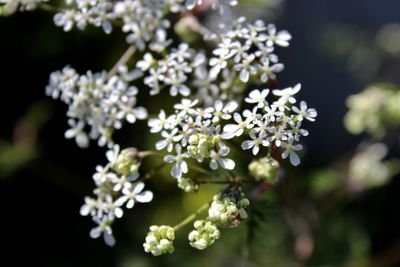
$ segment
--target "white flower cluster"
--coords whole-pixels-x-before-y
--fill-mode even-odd
[[[153,225],[148,229],[150,230],[147,235],[145,241],[146,241],[143,245],[145,252],[150,253],[155,256],[159,256],[163,254],[169,253],[173,253],[174,250],[173,241],[175,237],[174,229],[172,227],[164,225],[160,226]]]
[[[137,67],[148,74],[144,79],[145,84],[150,87],[150,94],[154,95],[159,93],[162,88],[169,88],[171,96],[181,95],[188,96],[191,92],[190,87],[194,87],[197,98],[207,106],[213,105],[216,100],[234,100],[236,95],[242,94],[246,84],[250,81],[254,82],[263,83],[276,78],[276,74],[284,69],[284,65],[278,62],[278,57],[273,53],[276,46],[287,47],[292,36],[286,31],[278,32],[273,24],[266,25],[261,21],[257,21],[253,24],[247,23],[243,17],[232,23],[232,29],[219,34],[210,35],[205,38],[217,41],[217,46],[213,51],[213,56],[208,60],[203,52],[198,52],[190,49],[188,45],[183,43],[177,49],[173,49],[163,59],[155,59],[150,53],[146,53],[143,59],[137,63]]]
[[[18,11],[30,11],[36,9],[38,5],[44,2],[48,2],[48,0],[0,0],[0,15],[10,15]]]
[[[202,250],[208,247],[214,243],[220,236],[220,232],[214,223],[210,221],[204,220],[198,220],[194,222],[194,227],[195,229],[190,232],[188,237],[191,246],[197,249]]]
[[[222,69],[227,68],[239,73],[240,82],[247,83],[252,78],[256,81],[266,82],[270,78],[275,79],[275,74],[283,70],[284,66],[278,62],[278,57],[273,53],[276,46],[287,47],[292,36],[285,30],[277,32],[276,27],[272,24],[265,25],[264,21],[258,20],[253,23],[246,23],[245,17],[242,17],[232,23],[232,28],[217,34],[213,34],[207,37],[218,42],[217,46],[213,51],[214,56],[209,60],[210,70],[210,78],[217,77]]]
[[[241,145],[242,149],[247,150],[251,148],[253,155],[257,155],[262,147],[270,148],[272,145],[283,148],[282,158],[286,158],[289,156],[291,163],[296,166],[301,162],[296,152],[302,149],[302,145],[293,143],[299,141],[300,137],[308,135],[308,131],[301,128],[303,120],[306,119],[310,121],[314,121],[317,114],[316,110],[311,108],[309,109],[304,101],[301,101],[300,108],[292,105],[297,102],[293,95],[299,92],[301,85],[298,85],[280,90],[278,89],[272,90],[272,94],[280,98],[270,104],[266,99],[270,91],[269,89],[257,90],[250,91],[248,98],[247,96],[244,101],[255,106],[250,110],[246,109],[241,114],[236,112],[233,116],[235,124],[229,124],[224,127],[221,136],[224,139],[231,139],[245,134],[249,136],[250,140],[243,141]]]
[[[188,166],[185,159],[190,158],[194,158],[199,162],[203,162],[205,158],[210,159],[209,167],[214,170],[218,169],[219,164],[223,169],[232,170],[235,165],[233,160],[225,157],[230,153],[229,147],[220,139],[221,121],[231,119],[231,114],[237,107],[236,102],[230,102],[225,105],[222,101],[217,101],[213,107],[209,107],[205,109],[195,107],[198,102],[197,100],[192,101],[188,99],[184,99],[178,104],[174,105],[175,113],[167,117],[163,109],[157,118],[150,119],[149,124],[152,133],[161,132],[162,139],[156,143],[156,149],[161,150],[166,149],[169,153],[175,150],[176,154],[164,156],[164,161],[168,163],[174,163],[171,173],[172,177],[177,179],[181,178],[183,173],[188,173]]]
[[[190,165],[196,162],[207,164],[212,171],[222,168],[229,171],[229,177],[217,183],[229,185],[216,196],[209,207],[207,217],[193,223],[195,228],[189,235],[190,246],[203,250],[221,236],[218,227],[234,227],[247,217],[245,209],[249,204],[240,187],[242,180],[233,173],[236,163],[230,157],[229,143],[240,144],[239,150],[251,150],[253,155],[263,154],[264,158],[249,165],[250,176],[257,181],[265,180],[272,184],[277,181],[279,172],[278,153],[283,158],[289,158],[292,165],[299,165],[300,159],[296,152],[302,149],[300,138],[309,132],[301,127],[304,120],[314,121],[317,114],[316,110],[307,106],[303,100],[298,105],[295,96],[301,89],[300,85],[283,89],[253,89],[244,97],[251,84],[262,84],[264,88],[285,68],[275,53],[276,47],[287,47],[292,36],[285,30],[279,31],[272,25],[259,20],[249,24],[245,18],[231,19],[230,6],[237,5],[237,0],[215,0],[211,3],[200,0],[65,0],[65,6],[54,17],[55,24],[67,31],[77,28],[83,30],[90,25],[101,27],[108,34],[117,26],[127,35],[126,39],[131,46],[109,73],[105,72],[80,74],[71,67],[52,73],[45,93],[67,104],[70,129],[65,132],[65,138],[74,138],[79,147],[87,147],[91,139],[110,149],[106,154],[109,162],[104,166],[97,166],[93,176],[96,186],[93,197],[87,197],[80,211],[83,216],[90,215],[97,226],[91,230],[90,235],[94,239],[102,235],[108,246],[115,243],[111,227],[115,220],[123,215],[123,206],[129,209],[137,202],[151,202],[154,193],[145,190],[143,181],[149,178],[149,173],[139,180],[139,170],[141,159],[146,156],[163,156],[164,162],[172,165],[170,173],[177,181],[177,186],[187,192],[196,192],[203,181],[194,179],[188,171],[209,173],[201,167]],[[119,146],[114,144],[112,137],[114,131],[121,128],[124,122],[134,123],[139,119],[147,119],[148,115],[146,108],[137,106],[138,89],[134,85],[148,87],[150,96],[154,96],[166,89],[172,97],[184,97],[174,104],[174,111],[170,116],[161,108],[157,117],[147,120],[151,133],[159,133],[162,138],[155,143],[156,150],[165,152],[144,151],[140,154],[134,147],[119,152]],[[180,43],[174,48],[170,48],[172,41],[167,33],[172,27],[168,14],[183,11],[194,19],[195,12],[187,12],[204,3],[199,10],[203,10],[210,6],[219,10],[222,20],[221,27],[215,32],[206,29],[195,19],[193,32],[202,36],[211,49],[195,50],[186,43]],[[196,218],[196,213],[173,228],[166,226],[151,226],[144,245],[144,250],[156,256],[173,252],[174,231]],[[12,1],[0,0],[9,5],[17,3],[15,7],[35,7],[39,0],[26,0]],[[129,62],[136,50],[140,53],[141,61]],[[135,70],[130,72],[124,64],[134,66]],[[207,203],[200,211],[207,208]],[[272,95],[271,101],[266,98]]]
[[[135,73],[128,73],[126,67],[121,67],[119,74],[108,78],[106,72],[98,73],[93,73],[89,71],[84,75],[79,75],[72,67],[65,67],[62,71],[58,71],[51,74],[49,84],[46,88],[46,94],[54,98],[58,98],[69,106],[67,116],[70,118],[68,122],[71,128],[65,132],[65,138],[75,138],[77,144],[81,147],[87,147],[89,144],[89,138],[94,140],[98,139],[98,143],[101,147],[107,144],[110,148],[113,145],[112,136],[114,129],[120,129],[124,120],[130,123],[135,123],[137,119],[143,119],[147,118],[147,111],[145,108],[136,106],[138,89],[134,86],[128,84],[134,77]],[[90,129],[89,133],[85,132],[88,125]]]
[[[88,25],[92,25],[96,27],[102,27],[105,33],[110,34],[113,29],[113,24],[121,25],[121,30],[128,34],[126,39],[128,43],[133,44],[140,50],[144,51],[148,43],[151,50],[159,52],[163,51],[172,41],[168,39],[166,30],[170,27],[170,22],[165,17],[168,12],[178,12],[187,9],[192,9],[203,1],[199,0],[122,0],[118,1],[108,0],[64,0],[68,8],[58,13],[54,17],[54,21],[57,26],[63,27],[64,31],[70,31],[74,26],[83,31]]]
[[[97,198],[85,197],[85,203],[80,210],[80,214],[83,216],[91,215],[94,222],[98,225],[90,231],[91,238],[97,238],[103,234],[104,241],[108,246],[113,246],[115,242],[112,232],[111,226],[116,218],[121,218],[123,214],[122,206],[125,205],[129,209],[133,207],[136,202],[145,203],[150,202],[153,198],[153,193],[150,191],[143,191],[145,185],[142,181],[137,181],[139,175],[138,171],[140,164],[133,156],[130,150],[119,151],[119,146],[115,145],[112,150],[107,151],[106,156],[109,161],[106,166],[97,166],[93,179],[96,185],[96,189],[93,192]]]
[[[64,31],[69,31],[76,25],[77,29],[84,30],[88,24],[103,28],[104,32],[108,34],[112,32],[112,22],[116,17],[114,10],[114,6],[112,1],[106,0],[64,0],[68,8],[58,13],[54,17],[54,23],[58,26],[63,27]]]
[[[142,60],[138,61],[136,65],[141,71],[149,73],[144,79],[144,83],[151,88],[150,95],[155,95],[159,93],[162,88],[169,88],[169,92],[171,96],[176,96],[179,94],[183,96],[190,96],[191,91],[185,83],[188,82],[188,75],[192,73],[194,69],[195,69],[205,62],[205,56],[201,53],[196,55],[194,50],[189,48],[188,44],[182,42],[177,49],[171,49],[171,51],[165,58],[158,60],[153,58],[152,54],[148,53],[145,54]]]

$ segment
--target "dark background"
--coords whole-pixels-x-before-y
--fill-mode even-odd
[[[68,64],[80,71],[109,69],[126,48],[123,35],[118,32],[106,37],[100,30],[93,29],[83,32],[74,31],[67,34],[52,24],[52,15],[41,11],[0,18],[1,84],[0,110],[1,118],[0,134],[2,158],[0,188],[1,225],[2,233],[0,239],[3,247],[0,259],[2,266],[87,266],[188,266],[187,259],[194,255],[193,261],[201,257],[206,258],[215,253],[211,249],[201,252],[179,247],[174,257],[151,258],[142,252],[142,241],[153,212],[162,209],[161,200],[155,200],[156,208],[136,207],[133,215],[123,219],[114,229],[118,242],[115,248],[107,248],[101,240],[90,240],[88,233],[92,226],[90,219],[79,216],[79,210],[85,195],[90,194],[92,187],[91,176],[97,164],[104,162],[103,150],[94,144],[88,149],[79,149],[72,140],[63,139],[67,127],[66,106],[45,96],[44,91],[50,72],[57,70]],[[348,95],[358,92],[371,82],[389,81],[400,84],[400,58],[384,52],[375,41],[377,33],[386,23],[400,23],[400,2],[396,0],[369,0],[335,1],[311,0],[301,1],[291,0],[285,2],[279,11],[279,16],[265,17],[265,21],[272,21],[291,32],[294,38],[289,48],[278,52],[286,68],[279,76],[281,86],[302,82],[303,88],[300,97],[318,110],[318,121],[308,128],[312,134],[304,140],[307,149],[301,170],[305,172],[326,166],[352,152],[363,137],[354,137],[347,133],[343,126],[342,119],[347,110],[345,100]],[[379,255],[399,243],[400,233],[399,204],[400,180],[394,178],[390,184],[368,192],[358,197],[343,209],[359,221],[370,239],[370,256]],[[328,257],[322,252],[305,266],[343,266],[332,257],[336,252],[332,250]],[[143,132],[139,130],[141,125],[128,130],[131,145],[140,144]],[[12,153],[3,153],[14,147],[19,141],[21,145]],[[222,261],[221,266],[233,266],[227,261]],[[168,192],[159,191],[169,197]]]

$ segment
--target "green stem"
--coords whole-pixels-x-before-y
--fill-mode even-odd
[[[121,57],[118,61],[112,68],[108,73],[107,76],[108,79],[115,75],[118,71],[118,68],[122,65],[126,64],[129,59],[133,56],[136,51],[136,47],[134,46],[129,46],[129,47]]]
[[[44,11],[52,13],[60,12],[63,10],[59,8],[46,3],[42,3],[41,5],[40,3],[39,9],[40,9]]]
[[[200,214],[208,208],[210,204],[208,203],[206,203],[203,205],[196,211],[190,215],[182,221],[173,227],[174,231],[176,231],[183,227],[184,226],[190,223]]]
[[[229,184],[232,182],[225,180],[197,180],[195,181],[199,184]]]
[[[166,163],[164,162],[162,163],[153,169],[148,172],[143,176],[139,179],[143,181],[144,181],[149,179],[153,177],[156,174],[165,166],[166,166]]]

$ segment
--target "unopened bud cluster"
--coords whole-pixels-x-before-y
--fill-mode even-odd
[[[347,100],[347,104],[350,110],[345,117],[344,123],[348,131],[354,134],[359,134],[365,131],[375,136],[383,136],[387,127],[399,125],[400,123],[400,91],[396,88],[390,85],[376,85],[369,87],[360,93],[355,95],[350,96]]]
[[[121,151],[116,160],[116,161],[113,166],[113,170],[119,174],[124,175],[136,174],[137,173],[140,166],[140,161],[137,160],[137,154],[138,152],[136,148],[128,148]]]
[[[195,192],[198,191],[199,187],[199,186],[196,182],[189,178],[182,177],[178,179],[178,187],[187,193]]]
[[[191,246],[197,249],[202,250],[208,247],[214,243],[220,236],[220,232],[217,227],[213,222],[206,220],[198,220],[194,222],[194,227],[195,229],[191,231],[188,238],[189,238],[190,244]]]
[[[279,169],[280,167],[279,162],[274,159],[270,157],[264,157],[262,158],[254,161],[249,164],[249,171],[256,181],[265,181],[272,184],[276,183],[279,177]]]
[[[155,256],[159,256],[163,254],[170,253],[174,251],[173,241],[175,238],[174,228],[165,225],[159,226],[154,225],[149,228],[149,231],[146,237],[146,241],[143,245],[145,252],[150,253]]]

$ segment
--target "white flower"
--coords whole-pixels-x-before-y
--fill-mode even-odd
[[[236,71],[240,71],[239,77],[242,82],[247,83],[249,80],[250,74],[255,74],[257,71],[256,67],[252,65],[253,60],[254,62],[255,56],[254,54],[249,54],[249,55],[245,53],[246,54],[243,54],[241,63],[236,64],[234,67],[234,68]]]
[[[75,120],[69,119],[68,123],[72,128],[70,129],[65,132],[65,138],[69,139],[74,138],[75,138],[76,143],[79,147],[84,148],[88,147],[89,145],[89,139],[87,135],[84,131],[85,124],[84,122],[80,120],[77,123]]]
[[[269,78],[275,79],[276,75],[274,74],[280,72],[284,69],[284,65],[280,63],[271,65],[269,59],[265,57],[261,59],[261,64],[258,65],[258,68],[261,73],[261,74],[260,78],[263,83],[267,82]]]
[[[160,110],[160,112],[158,116],[158,118],[154,118],[150,119],[149,118],[148,125],[151,129],[150,130],[151,133],[155,133],[159,132],[164,128],[167,123],[167,121],[166,114],[164,110]]]
[[[157,150],[161,150],[165,148],[166,147],[168,152],[171,152],[173,149],[173,144],[174,142],[178,142],[182,137],[181,135],[176,135],[178,131],[178,129],[176,128],[169,133],[167,131],[163,131],[161,132],[161,136],[165,138],[164,140],[161,140],[156,143],[156,148]]]
[[[187,78],[184,74],[180,73],[173,73],[168,75],[167,75],[164,80],[165,84],[171,85],[170,90],[170,95],[173,96],[177,96],[178,93],[184,96],[189,96],[191,91],[190,90],[184,83],[187,79]]]
[[[254,126],[251,121],[253,121],[251,117],[249,117],[244,120],[242,118],[240,114],[238,113],[234,113],[233,117],[235,122],[238,124],[228,124],[224,126],[222,135],[220,136],[224,139],[230,139],[234,137],[235,136],[241,136],[243,133],[245,129],[250,129]]]
[[[249,93],[249,97],[246,97],[245,100],[247,103],[251,103],[256,104],[258,108],[262,108],[266,106],[268,104],[266,100],[266,98],[269,93],[269,89],[265,89],[261,91],[257,89],[255,90],[254,90]]]
[[[269,141],[271,142],[275,141],[275,145],[278,147],[280,147],[282,143],[282,141],[286,141],[287,139],[285,128],[285,126],[276,127],[274,126],[268,129],[268,131],[272,133],[272,136],[269,137]]]
[[[101,234],[103,234],[104,242],[109,246],[114,246],[115,244],[115,238],[113,237],[112,230],[110,226],[110,220],[108,220],[105,216],[102,220],[95,218],[94,217],[94,221],[99,225],[97,227],[93,228],[90,232],[90,237],[95,239],[99,237],[100,237]]]
[[[285,47],[289,46],[289,41],[290,41],[292,37],[291,37],[290,33],[285,30],[277,32],[275,25],[271,24],[270,23],[267,27],[268,30],[267,43],[268,46],[272,46],[275,44],[279,46]]]
[[[302,119],[304,118],[310,121],[315,121],[315,117],[317,116],[317,111],[313,108],[307,109],[307,105],[305,101],[301,101],[300,104],[300,110],[298,107],[294,106],[292,108],[293,111],[299,114],[298,116],[298,120],[300,121],[304,120]]]
[[[143,191],[145,185],[143,182],[139,182],[133,187],[126,187],[121,191],[124,195],[119,198],[116,202],[116,205],[122,206],[125,202],[126,203],[126,207],[129,209],[133,207],[135,203],[135,202],[146,203],[150,202],[153,198],[153,194],[152,192],[147,190]]]
[[[96,185],[100,185],[105,183],[106,182],[116,178],[116,174],[111,172],[109,172],[109,167],[110,165],[105,166],[107,167],[103,167],[99,165],[97,165],[96,168],[96,172],[93,176],[93,180],[95,181]]]
[[[278,89],[273,90],[272,93],[277,96],[280,96],[280,98],[283,102],[287,102],[287,101],[293,104],[297,101],[296,100],[293,96],[299,92],[301,88],[301,84],[298,84],[293,87],[294,88],[290,87],[280,90]]]
[[[220,54],[218,58],[213,57],[213,58],[210,59],[209,64],[211,67],[209,74],[212,79],[216,78],[221,70],[227,67],[228,62],[227,61],[228,57],[225,55]]]
[[[98,204],[97,200],[90,197],[85,197],[85,204],[81,206],[80,213],[82,216],[86,216],[90,214],[91,216],[95,216],[96,212],[96,209]]]
[[[179,114],[182,115],[188,114],[192,114],[196,112],[195,111],[193,108],[198,102],[198,100],[191,101],[190,99],[183,99],[182,98],[181,103],[175,104],[174,107],[176,110],[180,110]]]
[[[286,149],[285,150],[282,154],[282,158],[284,159],[288,157],[289,156],[290,157],[290,161],[292,165],[296,166],[300,164],[300,160],[299,156],[295,153],[295,151],[299,151],[303,149],[303,146],[299,144],[295,145],[293,145],[294,138],[290,137],[287,143],[283,142],[282,143],[282,147]]]
[[[210,164],[210,168],[214,170],[218,169],[218,164],[223,168],[229,170],[233,170],[235,166],[235,162],[231,159],[227,158],[224,158],[225,156],[229,154],[229,148],[225,146],[224,146],[219,149],[218,153],[213,150],[211,151],[210,156],[211,159]]]
[[[146,53],[143,58],[143,60],[138,61],[136,65],[136,67],[143,71],[147,71],[156,61],[153,57],[151,53]]]
[[[168,163],[175,163],[175,164],[171,170],[171,176],[177,179],[181,178],[183,173],[187,173],[188,172],[188,168],[187,164],[184,160],[184,158],[188,158],[190,156],[186,153],[182,153],[182,147],[178,144],[177,143],[175,150],[176,148],[176,156],[172,155],[167,155],[164,157],[164,161]]]
[[[120,152],[120,146],[116,144],[116,145],[113,146],[112,149],[108,150],[106,153],[106,157],[110,164],[113,165],[117,160],[118,156]]]
[[[68,9],[64,11],[55,15],[53,19],[56,26],[59,26],[64,28],[62,29],[66,32],[70,31],[73,28],[76,14],[76,11],[72,9]]]
[[[213,54],[217,56],[221,56],[220,55],[227,57],[225,58],[229,58],[232,57],[237,51],[237,47],[241,44],[238,42],[232,42],[232,39],[230,38],[224,38],[223,37],[222,42],[219,43],[217,48],[213,50]]]
[[[131,185],[131,181],[136,179],[140,176],[139,175],[133,176],[120,175],[122,176],[115,176],[111,179],[110,179],[114,184],[113,190],[117,192],[125,188],[131,188],[132,184]]]
[[[238,107],[238,104],[234,101],[232,101],[228,103],[224,106],[223,102],[219,100],[217,100],[214,105],[214,112],[212,122],[217,122],[221,119],[226,120],[228,120],[232,117],[231,113]]]
[[[253,155],[257,155],[259,151],[261,145],[266,147],[269,146],[269,142],[266,137],[267,137],[266,133],[265,132],[261,132],[257,137],[257,135],[255,131],[251,131],[249,135],[252,139],[253,140],[247,140],[242,142],[241,146],[243,150],[247,150],[252,148],[252,151]]]

